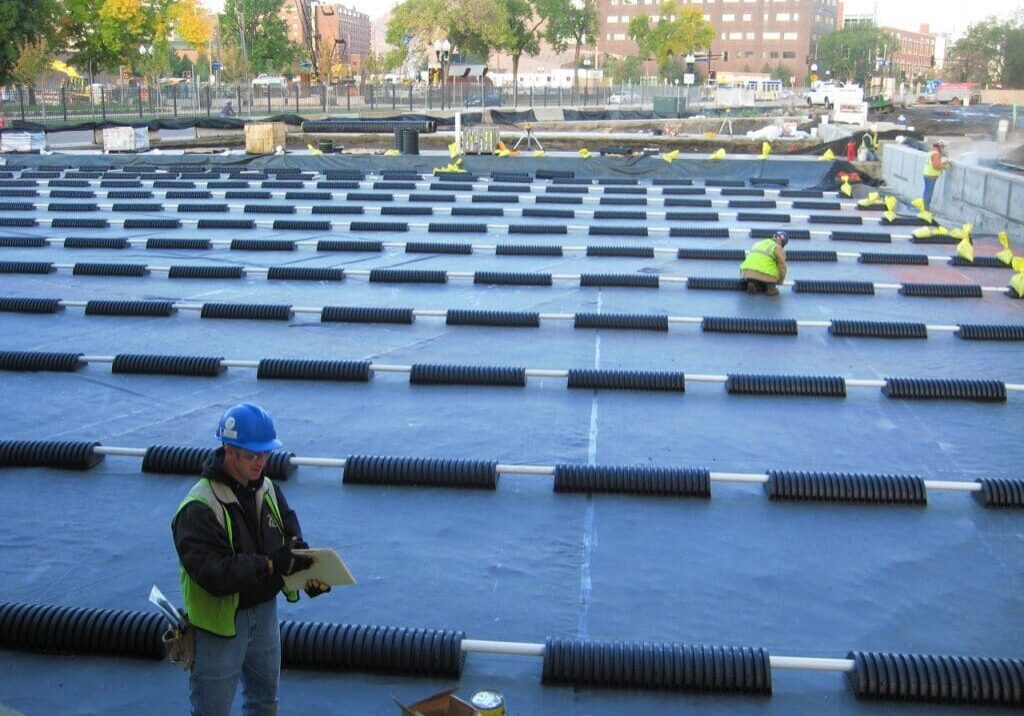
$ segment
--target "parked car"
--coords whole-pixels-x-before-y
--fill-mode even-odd
[[[286,85],[286,81],[283,77],[277,76],[272,76],[265,74],[260,74],[250,83],[255,87],[283,87]]]
[[[642,101],[642,95],[638,92],[631,92],[627,91],[609,95],[608,104],[629,105],[640,104]]]
[[[498,107],[504,105],[504,98],[501,92],[494,91],[485,93],[482,97],[480,94],[468,96],[465,101],[466,106],[475,107],[479,106]]]

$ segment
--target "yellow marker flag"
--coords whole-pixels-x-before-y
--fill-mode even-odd
[[[384,156],[392,157],[393,156],[398,156],[400,155],[400,151],[396,149],[389,149],[384,152]]]
[[[865,201],[870,203],[874,203],[879,200],[879,196],[878,192],[869,192],[868,196]]]
[[[913,237],[918,238],[928,238],[934,235],[934,229],[931,227],[921,227],[913,230],[912,233]]]
[[[591,152],[586,148],[582,148],[578,151],[578,155],[582,158],[586,159],[591,157]]]
[[[924,211],[925,209],[923,198],[918,198],[914,199],[911,203],[912,206],[920,211]]]
[[[1008,234],[1005,230],[998,233],[998,238],[1000,245],[1005,249],[1010,249]]]
[[[725,158],[726,152],[724,148],[720,148],[709,156],[709,160],[721,160]]]
[[[1016,273],[1011,279],[1009,283],[1010,288],[1017,294],[1018,298],[1024,298],[1024,273]]]
[[[819,160],[834,160],[835,156],[831,149],[827,149],[819,158]]]
[[[897,205],[897,200],[893,195],[889,195],[884,198],[884,203],[886,207],[890,211],[894,211]]]
[[[950,230],[950,234],[953,238],[962,239],[966,238],[966,239],[970,240],[970,235],[973,229],[973,224],[968,223],[961,226],[961,227]]]
[[[311,156],[321,156],[323,153],[323,151],[315,147],[311,144],[307,144],[307,148]]]
[[[852,197],[852,188],[848,182],[844,181],[840,188],[839,192],[848,197]]]
[[[660,158],[666,162],[666,163],[670,163],[676,159],[679,155],[679,150],[673,150],[673,151],[660,155]]]
[[[1024,272],[1024,257],[1014,257],[1011,262],[1011,266],[1015,271],[1020,272]]]
[[[1012,263],[1014,257],[1011,249],[1005,249],[996,254],[996,258],[1008,266]]]
[[[918,218],[930,224],[934,221],[933,215],[930,211],[922,210],[917,215]]]
[[[970,262],[974,262],[974,248],[969,237],[965,236],[959,243],[956,248],[957,254],[961,257]]]
[[[761,158],[763,159],[768,157],[772,151],[772,147],[770,143],[766,141],[763,141],[761,147]]]
[[[890,222],[894,222],[898,216],[894,212],[890,211],[883,212],[883,217]]]
[[[459,150],[457,142],[453,142],[448,145],[448,149],[450,157],[453,158],[459,156]]]
[[[533,157],[543,157],[546,155],[545,154],[544,150],[535,150],[531,153]]]

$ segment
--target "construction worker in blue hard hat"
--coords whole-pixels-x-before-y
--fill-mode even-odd
[[[222,445],[206,460],[201,477],[180,505],[171,526],[181,568],[182,589],[189,621],[188,638],[194,638],[194,658],[191,662],[190,691],[192,714],[199,716],[228,716],[239,679],[242,678],[245,714],[276,714],[280,663],[280,636],[275,599],[283,589],[282,578],[311,567],[313,559],[293,550],[307,549],[297,516],[289,506],[280,487],[263,475],[271,452],[281,447],[272,418],[257,405],[245,403],[229,408],[220,419],[216,434]],[[312,578],[305,583],[305,591],[311,598],[331,590],[329,586]],[[298,593],[285,591],[288,601],[298,601]]]
[[[787,269],[785,250],[788,240],[787,232],[780,230],[775,232],[772,238],[762,240],[755,243],[740,266],[741,277],[746,280],[746,289],[749,294],[764,293],[770,296],[778,295],[777,285],[785,280]]]

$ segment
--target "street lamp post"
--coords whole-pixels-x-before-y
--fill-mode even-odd
[[[450,60],[450,56],[452,45],[446,37],[443,41],[439,39],[434,42],[434,49],[436,58],[440,65],[441,71],[441,110],[444,110],[445,106],[446,80],[446,66]]]
[[[584,90],[583,105],[586,106],[587,104],[587,97],[589,93],[589,85],[590,75],[589,73],[591,65],[592,64],[590,58],[584,58],[583,62],[585,73],[585,85]]]
[[[144,66],[143,69],[143,76],[145,76],[145,65],[148,64],[152,67],[152,58],[156,47],[152,44],[147,46],[144,42],[139,46],[138,50]],[[148,89],[149,95],[150,111],[152,111],[152,88]],[[142,90],[140,85],[139,90],[139,99],[140,117],[141,115],[141,105],[142,101],[141,94]],[[147,62],[147,57],[149,58],[149,62]],[[91,94],[91,87],[90,89],[90,96]]]

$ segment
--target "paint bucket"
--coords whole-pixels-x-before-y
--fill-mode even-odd
[[[1009,124],[1008,120],[1003,119],[998,122],[996,135],[997,141],[1001,142],[1005,142],[1007,139],[1009,128]]]
[[[492,690],[482,690],[474,693],[471,697],[470,702],[473,708],[479,712],[480,716],[504,716],[506,712],[504,699],[500,692]]]

